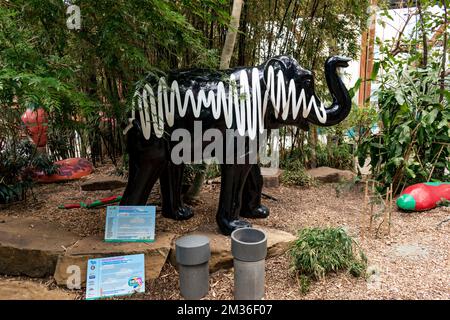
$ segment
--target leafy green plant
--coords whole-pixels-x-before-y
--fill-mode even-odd
[[[370,156],[371,173],[374,179],[381,183],[380,192],[392,183],[396,194],[406,186],[418,182],[448,180],[445,172],[450,169],[448,158],[450,154],[450,104],[449,77],[446,73],[446,39],[443,39],[443,51],[433,49],[426,40],[430,35],[426,33],[444,24],[445,14],[433,14],[429,7],[435,4],[425,1],[419,9],[417,22],[412,37],[383,43],[379,41],[381,56],[380,64],[379,88],[376,93],[378,101],[378,121],[380,129],[380,134],[365,136],[357,151],[360,165]]]
[[[286,185],[304,186],[308,187],[313,185],[314,181],[307,173],[305,169],[301,160],[297,159],[292,161],[284,161],[282,168],[284,169],[281,178],[281,182]]]
[[[332,143],[330,145],[326,145],[319,143],[316,148],[317,166],[326,166],[339,169],[349,169],[349,170],[353,169],[353,154],[351,145],[346,144],[344,143],[340,144],[336,144]]]
[[[38,153],[34,144],[27,140],[13,141],[3,145],[0,154],[0,204],[4,204],[22,200],[24,199],[28,190],[32,188],[33,184],[33,176],[35,171],[42,171],[46,174],[52,174],[56,172],[58,168],[46,154]]]
[[[291,259],[291,265],[292,269],[296,274],[302,293],[306,293],[309,289],[310,284],[312,280],[318,280],[323,278],[329,273],[344,270],[356,277],[360,277],[364,275],[367,267],[367,259],[364,253],[360,249],[358,254],[355,253],[356,242],[341,228],[306,228],[299,231],[297,239],[292,246],[289,252]]]
[[[189,1],[134,0],[126,1],[114,1],[74,0],[69,3],[80,6],[82,19],[80,31],[70,30],[66,27],[66,10],[69,2],[57,0],[18,0],[3,2],[0,8],[0,109],[0,122],[12,120],[4,117],[3,111],[16,106],[15,122],[20,124],[20,114],[31,105],[37,105],[45,109],[49,116],[49,149],[59,158],[72,157],[78,149],[83,157],[90,157],[93,162],[107,154],[114,164],[124,152],[122,125],[128,121],[130,103],[136,82],[151,72],[188,67],[194,64],[198,67],[209,67],[218,65],[217,48],[211,48],[203,29],[218,29],[228,21],[228,3],[223,0]]]
[[[220,176],[221,172],[219,164],[215,163],[207,164],[203,163],[201,164],[189,164],[185,166],[183,177],[183,187],[184,201],[191,204],[195,202],[205,179],[212,179]]]
[[[225,0],[201,0],[177,1],[143,0],[116,1],[75,0],[71,1],[51,0],[17,0],[1,2],[0,10],[0,106],[2,111],[16,105],[22,112],[32,104],[39,105],[49,113],[49,150],[58,158],[73,157],[79,150],[82,157],[90,157],[95,164],[96,159],[102,160],[105,154],[116,164],[118,158],[125,153],[122,130],[128,119],[136,82],[143,79],[146,74],[191,67],[216,67],[229,21],[230,2]],[[317,86],[326,92],[323,65],[329,53],[327,47],[346,56],[356,57],[359,49],[358,39],[367,17],[368,1],[339,0],[332,3],[287,1],[265,2],[252,0],[245,1],[232,65],[257,65],[270,56],[283,53],[296,57],[303,66],[318,73]],[[66,26],[66,9],[69,4],[79,5],[82,17],[81,30],[69,30]],[[20,112],[15,117],[20,120]],[[0,121],[5,119],[0,113]]]
[[[216,163],[211,163],[213,164],[209,164],[206,173],[206,179],[213,179],[219,177],[220,177],[221,173],[220,165]]]
[[[442,198],[440,202],[437,204],[440,206],[450,207],[450,200],[449,200]]]
[[[358,105],[354,104],[350,113],[347,119],[342,123],[337,126],[344,126],[350,130],[349,134],[350,142],[354,143],[357,148],[364,139],[371,134],[371,129],[377,124],[378,116],[377,109],[373,104],[369,103],[363,107],[359,107]]]

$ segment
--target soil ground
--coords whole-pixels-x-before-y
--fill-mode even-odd
[[[307,188],[283,186],[263,191],[278,200],[263,199],[263,203],[271,209],[269,219],[254,221],[255,223],[283,230],[295,234],[299,229],[307,227],[343,227],[353,236],[367,255],[370,275],[366,278],[355,278],[345,272],[329,275],[324,279],[313,283],[307,295],[301,294],[296,278],[290,270],[289,256],[285,255],[267,260],[266,269],[266,299],[450,299],[450,221],[442,222],[450,217],[450,208],[442,207],[423,213],[403,213],[396,210],[394,205],[391,234],[387,235],[381,230],[377,238],[374,229],[370,235],[367,228],[361,237],[363,194],[360,188],[348,188],[342,185],[325,184]],[[33,216],[58,223],[63,228],[82,236],[104,233],[106,208],[61,210],[56,207],[60,204],[94,200],[109,196],[121,194],[122,190],[89,192],[81,191],[80,181],[36,186],[34,194],[25,201],[0,209],[0,214],[19,216]],[[182,234],[194,231],[204,223],[215,223],[220,184],[205,184],[199,202],[194,205],[195,217],[188,221],[181,222],[164,219],[157,209],[157,231],[166,231]],[[147,284],[147,294],[132,297],[140,299],[180,299],[176,269],[167,262],[159,278]],[[233,299],[233,270],[220,270],[210,276],[210,291],[206,299]],[[154,186],[149,203],[160,205],[158,188]],[[55,282],[50,279],[27,279],[45,284],[50,289],[56,288]],[[106,167],[96,171],[105,174],[112,170]],[[84,298],[84,292],[78,291],[78,299]],[[381,222],[380,218],[374,222],[375,228]]]

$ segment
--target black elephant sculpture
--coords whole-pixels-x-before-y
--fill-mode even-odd
[[[287,56],[277,56],[256,67],[242,67],[221,71],[202,69],[172,71],[165,77],[147,79],[145,85],[136,90],[133,100],[132,116],[126,129],[129,158],[129,179],[120,205],[145,205],[153,186],[159,177],[162,194],[162,210],[165,217],[180,220],[191,218],[192,210],[182,204],[181,191],[184,163],[173,160],[173,153],[180,141],[172,137],[178,128],[194,135],[189,146],[195,155],[195,149],[205,150],[210,142],[195,136],[195,124],[200,122],[203,130],[213,129],[225,136],[228,129],[245,138],[245,142],[264,139],[263,130],[274,130],[286,125],[294,125],[308,131],[309,123],[321,126],[336,125],[347,117],[351,109],[351,98],[337,72],[338,68],[348,66],[349,59],[337,56],[328,58],[325,64],[325,77],[332,99],[332,105],[326,108],[315,93],[313,76],[311,72],[302,68],[294,58]],[[237,228],[250,227],[250,223],[238,217],[266,217],[269,210],[260,204],[262,182],[258,165],[250,161],[240,161],[236,155],[240,142],[234,144],[232,149],[227,149],[229,142],[222,139],[221,144],[222,152],[228,156],[232,153],[232,161],[221,162],[221,188],[216,220],[222,233],[228,235]],[[244,146],[247,155],[256,152]]]

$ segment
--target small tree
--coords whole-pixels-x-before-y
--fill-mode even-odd
[[[392,183],[394,193],[401,191],[405,186],[413,183],[446,179],[445,171],[450,169],[448,158],[450,154],[450,107],[449,77],[445,73],[447,48],[446,31],[437,36],[434,43],[426,40],[432,38],[427,34],[443,25],[445,30],[449,29],[445,1],[441,5],[443,14],[432,14],[428,2],[423,1],[420,7],[411,10],[406,21],[410,21],[411,16],[418,15],[418,20],[413,32],[417,36],[406,40],[403,32],[399,32],[399,37],[392,42],[380,43],[381,59],[379,63],[383,72],[379,77],[380,86],[377,92],[380,133],[366,137],[358,150],[359,162],[363,164],[367,156],[370,156],[372,175],[377,181],[382,182],[382,190]],[[441,44],[440,48],[432,50],[438,40]]]

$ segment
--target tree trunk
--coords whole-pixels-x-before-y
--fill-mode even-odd
[[[224,70],[229,68],[231,59],[233,54],[237,33],[239,29],[239,24],[243,0],[233,0],[233,5],[229,28],[226,37],[221,57],[220,65],[220,69]],[[208,169],[207,165],[202,164],[197,166],[197,170],[192,186],[188,190],[184,196],[184,201],[188,203],[193,203],[198,196],[200,192],[206,176],[206,173]]]
[[[308,143],[310,144],[311,148],[310,147],[311,151],[310,166],[312,168],[317,168],[318,163],[317,162],[317,155],[316,151],[318,138],[317,128],[314,126],[312,126],[308,136]]]
[[[220,70],[228,69],[230,64],[231,59],[233,54],[235,42],[237,34],[239,28],[239,24],[242,6],[243,4],[243,0],[234,0],[233,5],[229,28],[226,37],[221,57],[220,66]]]
[[[423,14],[422,11],[421,1],[417,1],[417,6],[419,15],[419,19],[422,31],[422,43],[423,47],[422,62],[422,68],[426,68],[428,64],[428,43],[426,31]]]

